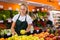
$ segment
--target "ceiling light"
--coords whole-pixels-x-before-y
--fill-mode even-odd
[[[60,5],[60,2],[58,2],[58,5]]]
[[[39,11],[39,9],[36,10]]]
[[[41,8],[41,10],[44,10],[44,8]]]
[[[33,13],[35,10],[36,9],[32,9]]]
[[[46,7],[45,10],[47,10]]]
[[[0,8],[3,8],[3,5],[0,5]]]
[[[20,5],[21,5],[21,3],[17,4]]]
[[[16,7],[16,11],[19,11],[18,7],[17,9]]]
[[[21,0],[19,1],[23,1],[25,0]]]
[[[7,8],[10,10],[12,10],[12,7]]]

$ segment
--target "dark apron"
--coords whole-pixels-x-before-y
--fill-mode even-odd
[[[15,30],[18,35],[22,35],[20,34],[20,30],[23,30],[24,29],[25,31],[28,25],[26,20],[26,16],[25,18],[25,22],[24,20],[23,22],[19,20],[20,15],[19,14],[17,21],[16,20],[16,25]]]

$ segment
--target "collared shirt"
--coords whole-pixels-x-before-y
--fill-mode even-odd
[[[32,24],[32,20],[33,21],[31,17],[27,14],[26,16],[21,16],[20,14],[18,14],[14,16],[12,20],[14,22],[16,22],[18,18],[19,15],[20,15],[19,20],[23,22],[24,20],[25,22],[25,17],[28,24]]]

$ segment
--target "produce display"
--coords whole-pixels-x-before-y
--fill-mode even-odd
[[[4,21],[8,19],[9,18],[11,18],[18,13],[17,11],[9,10],[1,10],[0,13],[0,20],[4,20]]]
[[[38,12],[38,15],[37,17],[36,20],[33,21],[34,31],[32,32],[32,31],[30,31],[31,34],[28,35],[25,35],[26,32],[25,30],[20,30],[20,34],[23,34],[19,36],[17,34],[13,36],[11,35],[11,30],[10,29],[0,29],[0,35],[1,37],[0,37],[0,40],[60,40],[60,35],[59,34],[60,34],[60,31],[59,32],[56,30],[52,28],[47,27],[47,29],[45,30],[46,24],[44,20],[42,20],[42,17],[46,16],[46,12],[45,12],[44,13],[42,12],[42,14],[40,12]],[[16,11],[14,12],[14,11],[10,11],[8,13],[10,12],[10,14],[6,16],[5,14],[6,14],[6,11],[5,11],[5,14],[0,14],[0,15],[3,15],[3,17],[1,17],[1,19],[4,18],[3,20],[6,20],[7,19],[7,17],[10,18],[10,16],[11,16],[12,19],[12,15],[14,16],[16,14],[18,13]],[[14,15],[13,13],[15,13]],[[39,18],[41,18],[39,19]],[[7,24],[9,26],[9,25]],[[3,13],[3,12],[2,12]],[[12,14],[12,15],[11,15]],[[10,16],[9,15],[10,15]],[[35,31],[35,32],[34,32]],[[55,32],[54,32],[55,31]],[[58,33],[59,33],[59,34]]]
[[[43,32],[41,33],[32,35],[40,38],[44,38],[48,36],[50,34],[47,32]]]
[[[25,35],[22,35],[18,36],[17,34],[13,36],[6,38],[0,38],[0,40],[59,40],[60,38],[60,36],[56,36],[56,35],[48,33],[49,32],[42,32],[38,34],[34,33],[36,34]],[[20,30],[23,31],[25,30]]]
[[[0,30],[0,35],[4,35],[10,33],[11,35],[11,30],[9,29],[2,29],[4,30]]]
[[[50,34],[47,32],[43,32],[39,34],[35,34],[33,35],[39,38],[43,38],[45,40],[57,40],[57,36],[53,35],[55,34]]]
[[[0,34],[2,37],[1,36],[0,40],[60,40],[60,34],[59,36],[60,32],[60,28],[58,31],[58,29],[54,30],[56,31],[54,32],[53,28],[48,27],[46,30],[47,31],[42,31],[40,30],[44,30],[43,29],[39,30],[41,29],[38,27],[33,28],[39,33],[34,32],[36,33],[34,33],[29,35],[25,35],[26,31],[24,30],[20,30],[20,33],[23,35],[18,36],[17,34],[13,36],[11,34],[11,29],[0,29]],[[41,31],[42,32],[38,32],[40,31]],[[11,36],[10,37],[10,35],[11,35]],[[7,37],[6,38],[6,36],[7,36]]]
[[[11,30],[9,29],[1,29],[0,32],[0,38],[6,38],[11,36]]]
[[[38,37],[30,35],[29,36],[25,35],[19,36],[15,35],[15,36],[10,37],[6,40],[40,40]]]

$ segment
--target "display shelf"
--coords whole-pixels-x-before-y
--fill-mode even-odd
[[[59,21],[60,23],[60,11],[50,11],[50,15],[52,18],[52,20],[55,26],[56,23],[60,24]]]

